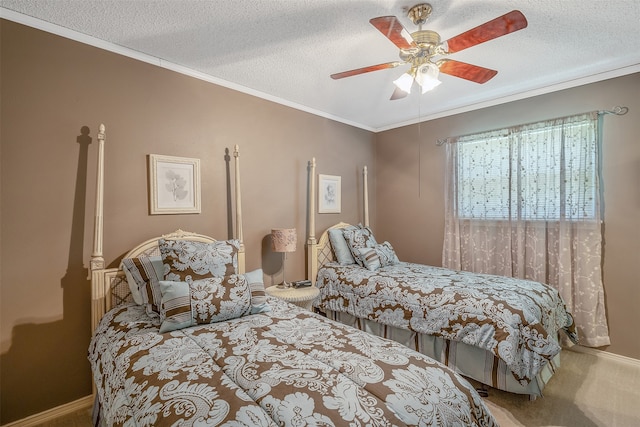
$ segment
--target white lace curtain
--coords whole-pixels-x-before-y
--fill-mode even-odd
[[[558,289],[574,317],[581,345],[596,347],[610,344],[605,309],[601,267],[602,224],[601,220],[599,116],[596,112],[450,139],[447,144],[447,165],[445,209],[445,235],[443,251],[443,265],[448,268],[523,278],[546,283]]]

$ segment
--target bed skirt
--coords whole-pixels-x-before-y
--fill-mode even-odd
[[[538,374],[535,379],[524,386],[517,381],[504,362],[486,350],[463,343],[447,340],[440,337],[432,336],[381,324],[367,319],[358,318],[344,312],[327,311],[326,314],[328,318],[378,336],[391,339],[432,358],[448,366],[461,375],[497,389],[513,393],[528,395],[532,398],[542,396],[542,392],[545,386],[560,365],[560,354],[556,355]]]

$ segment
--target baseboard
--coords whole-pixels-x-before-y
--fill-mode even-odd
[[[606,359],[617,362],[629,364],[636,367],[636,368],[640,369],[640,360],[616,354],[592,348],[582,346],[578,345],[574,345],[566,350],[593,355],[600,358]]]
[[[90,408],[93,404],[93,396],[90,395],[83,398],[45,411],[11,423],[2,425],[1,427],[34,427],[47,422],[76,411]]]

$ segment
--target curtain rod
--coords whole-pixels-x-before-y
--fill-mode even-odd
[[[601,115],[608,114],[617,115],[619,116],[627,114],[629,108],[625,106],[616,106],[609,110],[598,110],[597,113]],[[451,137],[447,137],[449,138],[440,138],[436,140],[436,144],[437,146],[441,146],[445,144]]]
[[[620,115],[624,115],[628,113],[629,108],[625,106],[621,107],[622,106],[616,106],[611,110],[604,110],[598,111],[598,114],[607,114]]]

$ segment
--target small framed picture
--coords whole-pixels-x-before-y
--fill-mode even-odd
[[[189,214],[201,212],[200,187],[200,159],[149,154],[149,163],[150,203],[150,215],[165,214]]]
[[[341,176],[321,175],[320,173],[318,181],[319,188],[318,199],[318,213],[341,213]]]

